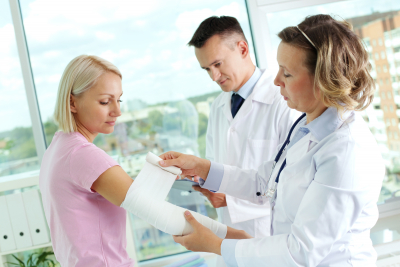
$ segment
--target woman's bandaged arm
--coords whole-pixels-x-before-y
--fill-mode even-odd
[[[149,153],[146,158],[146,162],[144,167],[130,187],[121,206],[123,208],[149,223],[158,229],[172,235],[186,235],[193,232],[193,228],[186,220],[184,216],[185,209],[169,203],[165,199],[171,188],[176,176],[180,174],[180,169],[173,167],[166,170],[158,165],[159,158],[153,154]],[[202,215],[195,212],[191,212],[197,221],[215,233],[219,238],[225,238],[227,233],[227,226],[220,223],[208,217]]]

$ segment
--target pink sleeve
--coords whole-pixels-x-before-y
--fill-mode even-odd
[[[82,188],[88,191],[94,193],[91,189],[92,184],[96,181],[98,177],[108,169],[119,164],[101,149],[92,144],[85,144],[76,150],[71,154],[70,163],[70,176],[73,183]]]

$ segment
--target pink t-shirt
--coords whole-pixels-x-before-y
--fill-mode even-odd
[[[91,190],[92,183],[104,172],[112,166],[119,165],[101,149],[86,140],[84,136],[77,132],[69,134],[57,132],[45,153],[41,165],[39,182],[46,218],[50,228],[53,247],[56,257],[63,267],[95,267],[99,266],[120,267],[133,266],[133,260],[128,257],[126,250],[126,210],[114,205],[99,194]]]

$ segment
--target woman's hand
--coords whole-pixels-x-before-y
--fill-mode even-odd
[[[179,243],[187,249],[192,251],[201,252],[209,252],[221,255],[221,246],[223,239],[222,239],[215,235],[212,231],[201,224],[193,217],[189,211],[185,211],[184,215],[186,220],[190,223],[194,230],[191,234],[184,236],[173,236],[175,242]]]
[[[227,234],[225,238],[228,239],[249,239],[253,238],[253,237],[243,230],[239,230],[232,228],[228,226]]]
[[[211,164],[209,160],[202,159],[195,156],[172,151],[165,153],[159,156],[164,160],[159,162],[160,166],[165,167],[174,166],[178,167],[182,169],[182,175],[190,177],[197,175],[201,177],[206,181]]]

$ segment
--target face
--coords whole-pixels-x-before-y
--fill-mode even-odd
[[[287,102],[288,106],[293,109],[310,114],[317,110],[320,110],[323,106],[318,88],[316,88],[316,94],[314,95],[313,85],[314,81],[314,77],[308,70],[304,64],[306,57],[306,53],[301,49],[281,42],[278,48],[277,59],[279,66],[279,70],[274,81],[275,85],[280,86],[281,94]]]
[[[122,86],[121,79],[118,75],[108,72],[101,75],[95,85],[78,97],[71,96],[71,111],[74,115],[76,121],[80,132],[83,131],[85,136],[89,137],[92,142],[99,132],[100,133],[108,134],[113,132],[117,117],[121,116],[120,106],[122,91]]]
[[[199,48],[195,48],[195,53],[201,67],[206,70],[212,80],[216,82],[224,92],[238,91],[246,81],[246,75],[249,71],[245,69],[248,65],[246,61],[248,54],[248,47],[246,42],[242,41],[236,42],[236,44],[231,40],[232,43],[228,43],[230,40],[222,40],[219,35],[215,35],[207,41],[203,47]],[[232,45],[234,49],[229,46]]]

